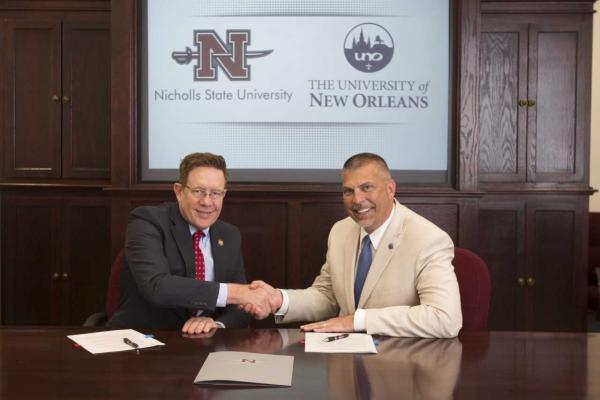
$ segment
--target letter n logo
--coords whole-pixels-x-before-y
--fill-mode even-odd
[[[246,50],[250,40],[250,30],[228,30],[226,34],[227,36],[227,44],[223,43],[219,37],[214,31],[200,30],[194,31],[194,42],[198,48],[198,51],[200,55],[198,64],[195,68],[195,80],[217,80],[217,68],[220,66],[227,75],[230,80],[249,80],[250,73],[250,69],[246,61]]]
[[[194,44],[198,50],[194,52],[187,46],[185,52],[173,52],[172,57],[178,64],[189,64],[193,59],[197,60],[194,69],[194,81],[213,81],[218,79],[218,69],[221,68],[230,80],[250,80],[250,67],[247,63],[248,58],[262,57],[269,54],[274,50],[256,51],[248,51],[247,48],[250,43],[250,30],[226,30],[226,43],[218,36],[214,30],[194,30]]]

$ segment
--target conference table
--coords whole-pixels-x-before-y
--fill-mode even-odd
[[[186,336],[174,331],[151,332],[166,346],[150,349],[93,355],[70,340],[67,335],[101,330],[77,327],[0,327],[0,399],[287,399],[558,399],[600,399],[600,334],[572,333],[493,332],[463,333],[454,339],[431,339],[375,337],[378,353],[369,355],[305,353],[302,333],[294,329],[220,329],[206,336]],[[195,385],[193,381],[209,352],[226,350],[289,355],[294,356],[292,387],[238,387]]]

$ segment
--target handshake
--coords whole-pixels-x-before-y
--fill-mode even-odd
[[[228,284],[228,293],[227,304],[237,304],[239,309],[251,314],[255,319],[263,319],[276,312],[281,307],[283,300],[282,294],[280,290],[274,288],[263,281],[257,280],[248,285],[236,284]]]

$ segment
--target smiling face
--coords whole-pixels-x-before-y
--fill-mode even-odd
[[[201,188],[208,192],[225,192],[226,179],[223,171],[212,167],[196,167],[189,172],[185,186],[179,182],[174,184],[174,191],[176,195],[180,212],[184,219],[191,225],[200,230],[206,229],[214,223],[219,217],[223,203],[223,197],[211,200],[211,196],[203,195],[197,198],[193,195],[192,190]]]
[[[369,162],[357,168],[351,169],[344,169],[342,176],[343,194],[344,205],[349,215],[362,227],[369,233],[371,233],[382,225],[389,216],[393,207],[396,185],[394,181],[384,169],[375,162]]]

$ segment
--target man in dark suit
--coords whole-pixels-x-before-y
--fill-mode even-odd
[[[226,192],[226,165],[223,157],[208,153],[192,153],[181,161],[178,180],[173,187],[178,203],[166,203],[160,206],[137,207],[129,216],[126,238],[125,255],[122,263],[119,307],[109,322],[109,326],[139,329],[180,329],[185,333],[202,333],[218,327],[246,327],[250,317],[234,305],[252,303],[258,307],[269,308],[267,291],[250,290],[246,284],[241,251],[241,238],[238,228],[218,219]]]

